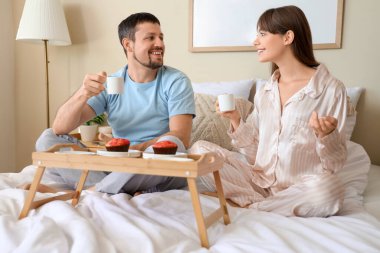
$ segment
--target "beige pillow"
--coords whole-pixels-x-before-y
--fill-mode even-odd
[[[193,121],[191,144],[192,145],[199,140],[205,140],[216,144],[229,150],[232,150],[231,140],[226,131],[229,129],[229,120],[218,115],[215,111],[215,104],[216,98],[215,96],[197,93],[195,93],[196,116]],[[253,104],[247,100],[239,98],[236,98],[236,106],[244,120],[252,112],[253,108]]]

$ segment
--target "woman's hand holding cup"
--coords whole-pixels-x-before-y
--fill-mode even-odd
[[[229,118],[231,123],[235,130],[238,126],[239,126],[241,117],[239,111],[236,110],[235,105],[235,100],[233,94],[222,94],[224,95],[219,95],[218,98],[215,103],[215,108],[217,113],[223,117],[228,118]]]

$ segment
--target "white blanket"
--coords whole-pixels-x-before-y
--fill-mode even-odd
[[[122,252],[179,252],[219,252],[223,253],[246,252],[337,252],[341,253],[350,252],[380,252],[380,222],[366,212],[358,198],[348,198],[341,215],[328,218],[288,218],[276,214],[247,209],[229,207],[231,225],[224,226],[222,220],[208,228],[208,235],[211,247],[207,249],[201,248],[189,192],[181,190],[175,190],[161,193],[145,194],[133,198],[125,194],[110,195],[94,192],[84,191],[77,207],[72,207],[69,201],[54,201],[44,205],[36,210],[32,210],[26,218],[17,220],[26,196],[26,191],[14,187],[32,180],[35,166],[29,166],[19,173],[0,173],[0,252],[39,252],[76,252],[80,253],[95,252],[103,253]],[[219,206],[216,198],[201,196],[202,211],[208,215]],[[38,193],[37,198],[47,197],[54,194]],[[53,183],[49,178],[44,177],[43,183]]]

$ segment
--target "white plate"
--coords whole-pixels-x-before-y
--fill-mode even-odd
[[[93,152],[83,151],[67,150],[62,150],[64,151],[58,151],[54,153],[57,154],[72,154],[85,155],[83,154],[90,155],[94,155],[97,153]]]
[[[157,158],[178,157],[182,157],[186,158],[187,156],[187,154],[185,153],[178,152],[175,154],[156,154],[149,152],[144,152],[143,154],[143,158]]]
[[[161,157],[151,158],[149,159],[162,160],[172,161],[183,162],[193,162],[194,160],[190,158],[180,157],[176,157],[171,156],[167,157]]]
[[[141,157],[141,153],[143,152],[136,150],[130,150],[127,152],[119,152],[103,150],[97,150],[97,154],[102,156],[117,157],[129,157],[136,158]]]

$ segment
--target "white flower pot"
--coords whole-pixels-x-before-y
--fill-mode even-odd
[[[79,126],[79,132],[81,136],[81,140],[84,142],[88,142],[93,141],[97,138],[96,137],[98,130],[98,125],[83,125]]]

